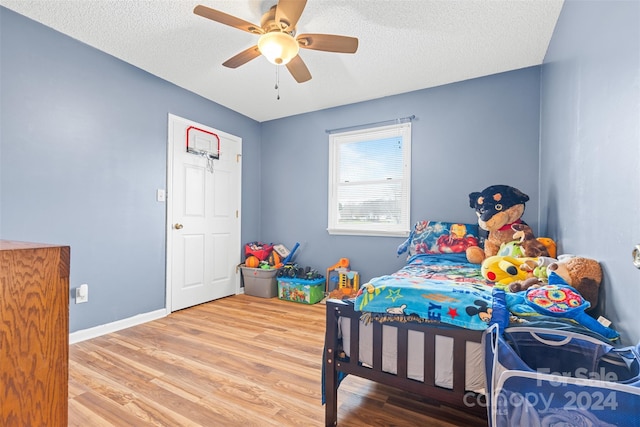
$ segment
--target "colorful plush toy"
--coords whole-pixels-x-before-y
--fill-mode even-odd
[[[597,320],[585,313],[590,305],[576,289],[564,284],[549,284],[535,288],[531,288],[524,292],[510,293],[505,294],[508,308],[510,312],[519,316],[530,316],[543,315],[571,319],[585,326],[609,339],[614,340],[619,338],[619,333],[612,329],[601,324]]]
[[[597,260],[581,257],[567,257],[550,264],[547,268],[549,276],[549,283],[566,284],[576,289],[590,304],[591,309],[595,308],[598,303],[598,299],[599,289],[602,278],[602,271],[600,265]]]
[[[535,237],[531,229],[526,224],[520,223],[514,223],[511,227],[514,232],[513,238],[517,240],[521,249],[523,256],[528,257],[542,257],[540,256],[548,257],[549,255],[547,248],[544,244]]]
[[[518,258],[506,256],[492,256],[487,258],[482,262],[481,269],[481,273],[484,278],[494,283],[498,287],[504,289],[511,283],[515,281],[523,281],[529,277],[529,273],[521,267],[532,260],[525,258]]]
[[[501,244],[513,241],[514,230],[512,228],[512,224],[523,224],[523,230],[532,231],[521,219],[525,209],[525,204],[530,197],[514,187],[503,185],[493,185],[480,192],[474,192],[469,194],[470,207],[474,209],[478,217],[478,225],[489,233],[484,243],[484,251],[478,247],[471,247],[466,251],[469,262],[480,263],[487,257],[494,256],[498,253]]]
[[[498,251],[497,255],[500,256],[523,257],[525,256],[521,247],[520,243],[516,240],[510,242],[502,243]]]
[[[543,286],[548,283],[542,281],[537,277],[530,277],[522,281],[518,280],[510,283],[507,288],[508,291],[513,293],[517,292],[521,292],[529,289],[530,288],[535,288]]]
[[[537,237],[537,240],[543,244],[547,249],[550,258],[556,258],[557,251],[557,247],[556,243],[553,239],[546,237]]]
[[[541,257],[525,257],[526,259],[525,263],[520,268],[528,272],[530,276],[536,277],[543,282],[548,283],[548,274],[547,270],[548,266],[557,261],[557,259],[549,257],[539,256]]]

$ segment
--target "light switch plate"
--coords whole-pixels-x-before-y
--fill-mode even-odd
[[[165,202],[166,198],[166,194],[164,189],[157,189],[157,191],[156,198],[158,202]]]

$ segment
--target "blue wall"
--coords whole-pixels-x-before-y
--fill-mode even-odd
[[[640,240],[640,1],[581,1],[567,0],[564,5],[542,68],[541,87],[541,166],[540,171],[541,231],[557,239],[561,252],[593,257],[601,262],[604,274],[602,294],[604,312],[628,343],[640,342],[640,325],[638,314],[640,303],[640,271],[631,264],[631,250]]]
[[[242,241],[259,240],[302,244],[297,261],[321,270],[347,256],[365,279],[391,271],[404,263],[394,253],[402,238],[328,236],[327,228],[328,138],[326,130],[413,115],[412,221],[427,219],[475,222],[475,216],[468,204],[468,194],[495,183],[510,183],[532,196],[524,218],[536,229],[538,204],[539,71],[536,67],[259,124],[6,9],[0,7],[1,41],[0,221],[0,238],[68,244],[72,247],[71,288],[85,282],[90,284],[90,303],[81,305],[71,304],[70,331],[81,330],[165,307],[165,205],[155,201],[155,190],[166,186],[167,112],[179,115],[243,137]]]
[[[71,287],[87,282],[92,286],[89,304],[71,306],[71,332],[162,308],[165,301],[165,205],[155,201],[155,190],[166,186],[167,113],[183,116],[243,138],[242,241],[302,242],[297,261],[321,269],[347,256],[365,279],[397,269],[403,262],[394,253],[402,238],[330,236],[327,231],[328,137],[325,130],[413,115],[412,221],[430,219],[475,222],[475,217],[467,202],[468,193],[496,183],[510,183],[532,196],[524,217],[538,233],[558,239],[561,253],[575,253],[599,259],[605,272],[603,308],[630,343],[640,341],[640,332],[634,311],[640,306],[640,272],[631,266],[630,251],[640,240],[640,65],[639,2],[588,2],[566,1],[543,67],[535,67],[259,124],[72,39],[0,7],[0,238],[67,244],[72,248]]]
[[[0,238],[71,245],[71,288],[87,282],[90,286],[89,302],[81,305],[70,304],[70,331],[80,330],[160,309],[165,306],[165,235],[166,205],[155,200],[156,189],[166,188],[167,121],[169,112],[196,121],[243,138],[243,183],[257,182],[260,175],[260,124],[248,118],[177,87],[132,66],[6,9],[0,8]],[[248,185],[243,194],[243,241],[259,235],[259,192]]]
[[[328,137],[326,130],[364,124],[415,115],[412,127],[412,170],[411,221],[427,219],[474,223],[478,220],[469,205],[468,194],[494,184],[510,184],[520,189],[532,197],[525,211],[525,220],[537,231],[538,191],[539,114],[539,67],[525,69],[351,105],[265,122],[262,126],[262,235],[265,241],[283,242],[290,247],[296,242],[301,242],[297,262],[321,270],[336,263],[340,257],[350,257],[352,269],[359,271],[364,280],[393,271],[401,266],[405,257],[398,258],[395,251],[404,238],[339,236],[327,233]]]

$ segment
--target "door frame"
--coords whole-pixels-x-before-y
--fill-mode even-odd
[[[173,210],[171,205],[173,193],[173,170],[174,160],[173,156],[174,144],[172,136],[171,121],[176,120],[183,121],[215,133],[238,139],[240,145],[239,154],[240,158],[238,159],[239,167],[237,179],[239,188],[241,193],[242,187],[242,164],[240,160],[242,157],[242,138],[170,113],[168,113],[167,120],[167,166],[166,175],[167,179],[165,197],[166,222],[165,227],[165,263],[166,267],[165,272],[165,294],[166,299],[165,304],[167,315],[172,313],[172,264],[171,260],[173,245],[173,235],[172,231],[173,217]],[[242,211],[241,206],[242,198],[241,195],[238,199],[237,233],[239,241],[239,252],[242,247],[241,238],[241,224],[242,220],[241,215]],[[235,293],[236,295],[241,293],[241,287],[240,274],[236,274]]]

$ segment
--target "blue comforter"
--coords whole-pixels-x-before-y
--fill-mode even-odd
[[[416,315],[428,321],[441,322],[469,329],[485,330],[491,318],[492,306],[492,284],[481,276],[479,265],[468,263],[465,254],[461,254],[417,255],[409,259],[406,266],[393,274],[375,278],[362,286],[355,300],[355,308],[359,311],[392,315]]]

